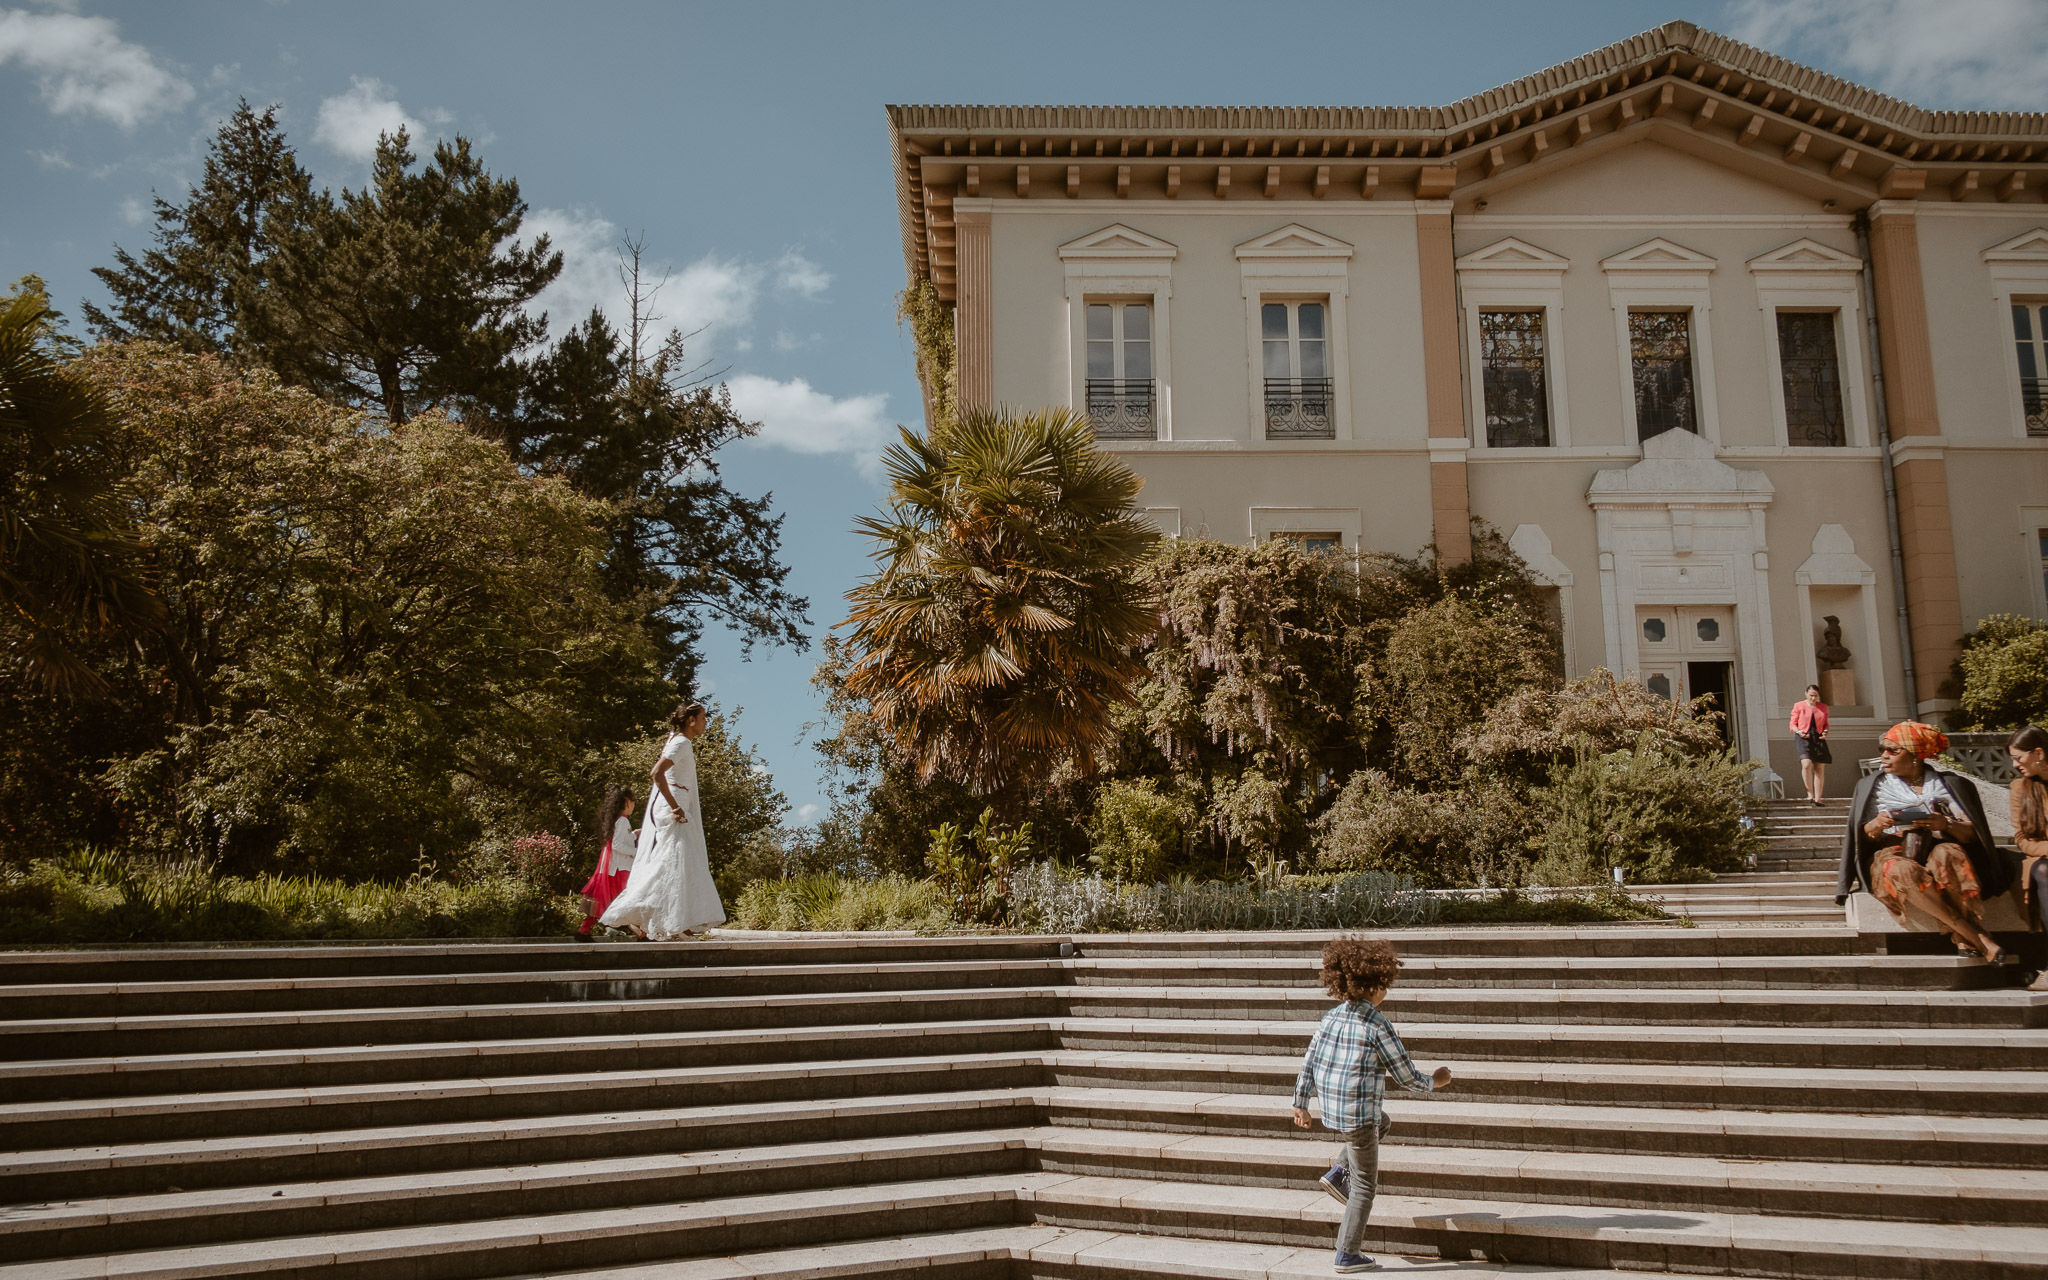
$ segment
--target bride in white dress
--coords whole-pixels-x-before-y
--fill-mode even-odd
[[[711,876],[701,818],[693,742],[708,726],[708,713],[700,703],[678,707],[669,719],[673,730],[653,768],[644,821],[626,888],[600,918],[603,925],[633,930],[655,941],[680,939],[722,923],[727,919]]]

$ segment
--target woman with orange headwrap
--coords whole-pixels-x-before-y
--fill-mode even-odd
[[[2010,887],[2012,871],[1986,838],[1990,829],[1975,785],[1927,761],[1947,748],[1948,738],[1930,725],[1911,721],[1895,725],[1881,740],[1881,771],[1862,780],[1854,794],[1845,838],[1837,902],[1859,888],[1869,891],[1904,925],[1909,908],[1934,919],[1962,951],[2001,964],[2008,956],[1982,927],[1981,899],[2002,894]]]

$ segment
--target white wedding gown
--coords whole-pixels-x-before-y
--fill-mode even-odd
[[[701,815],[694,753],[689,739],[680,734],[671,734],[660,757],[671,762],[668,781],[688,820],[678,823],[658,787],[650,787],[643,825],[626,888],[601,917],[600,924],[617,928],[638,927],[654,940],[672,940],[687,932],[721,924],[727,919],[710,872]]]

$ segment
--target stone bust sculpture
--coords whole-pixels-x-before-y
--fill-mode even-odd
[[[1819,669],[1823,672],[1846,669],[1852,653],[1842,644],[1842,628],[1838,617],[1833,615],[1825,616],[1822,643],[1816,653]]]

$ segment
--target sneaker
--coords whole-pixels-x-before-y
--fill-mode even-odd
[[[1348,1203],[1348,1173],[1343,1165],[1335,1165],[1319,1178],[1318,1182],[1328,1194],[1341,1203]]]
[[[1339,1252],[1335,1255],[1335,1272],[1342,1274],[1356,1273],[1379,1269],[1380,1265],[1376,1259],[1366,1255],[1357,1255]]]

